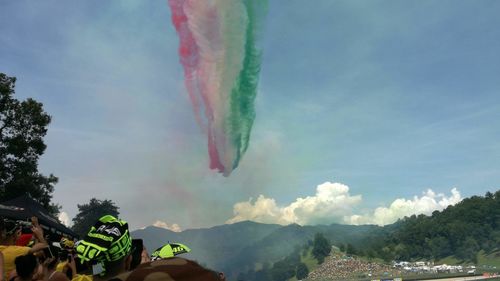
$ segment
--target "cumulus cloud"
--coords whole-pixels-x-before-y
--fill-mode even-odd
[[[440,211],[451,205],[459,203],[462,199],[460,192],[455,188],[453,188],[449,197],[442,193],[436,194],[433,190],[429,189],[420,197],[416,196],[412,199],[408,199],[400,198],[393,201],[389,207],[378,207],[372,213],[364,215],[353,215],[345,220],[346,222],[352,224],[370,224],[385,225],[393,223],[399,219],[408,216],[422,214],[430,215],[434,211]]]
[[[286,206],[279,206],[274,199],[260,195],[255,202],[250,201],[235,203],[233,210],[234,216],[225,223],[233,223],[246,220],[251,220],[256,222],[286,224],[295,223],[303,225],[306,224],[317,224],[324,223],[341,222],[344,217],[352,214],[353,207],[362,201],[361,195],[350,196],[349,191],[349,187],[343,184],[337,183],[326,182],[316,187],[316,195],[298,199]]]
[[[182,231],[179,225],[175,223],[170,225],[165,222],[158,220],[156,220],[153,224],[153,226],[157,227],[162,228],[173,231],[174,232],[180,232]]]
[[[357,214],[356,208],[362,201],[362,195],[350,195],[348,186],[340,183],[325,182],[317,187],[315,195],[297,199],[293,202],[284,206],[278,205],[275,199],[259,195],[256,200],[249,199],[248,201],[236,203],[233,208],[233,217],[225,223],[234,223],[247,220],[264,223],[274,223],[284,225],[295,223],[302,225],[326,224],[335,223],[356,224],[372,224],[383,225],[390,224],[401,218],[415,214],[424,214],[429,215],[436,210],[442,210],[451,205],[456,204],[462,200],[460,192],[454,187],[451,191],[451,195],[447,196],[441,193],[437,194],[429,188],[421,197],[416,196],[412,199],[397,198],[387,207],[379,207],[372,211],[364,214]]]
[[[66,212],[62,211],[61,213],[60,211],[58,218],[61,223],[67,227],[71,226],[70,225],[70,220],[68,214]]]

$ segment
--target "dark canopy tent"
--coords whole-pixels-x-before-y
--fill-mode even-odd
[[[0,205],[0,217],[11,218],[11,219],[20,220],[25,220],[23,219],[27,216],[27,212],[22,208],[12,206],[8,206],[1,204]]]
[[[38,218],[40,224],[46,229],[55,234],[69,236],[76,239],[78,235],[62,224],[54,217],[40,204],[27,195],[25,195],[0,203],[0,216],[17,220],[29,221],[32,216],[34,216]]]

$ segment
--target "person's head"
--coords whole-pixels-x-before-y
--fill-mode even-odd
[[[151,259],[147,251],[146,247],[143,247],[143,249],[141,255],[141,264],[143,263],[150,262],[151,260]]]
[[[33,276],[36,272],[38,264],[37,258],[32,254],[26,254],[28,255],[18,256],[15,260],[16,270],[17,274],[21,279],[26,280],[31,280]]]
[[[2,243],[11,245],[15,245],[17,238],[21,235],[21,231],[22,227],[15,221],[8,219],[2,219],[1,221],[0,230]]]
[[[96,262],[102,266],[104,270],[100,275],[102,277],[110,277],[124,272],[130,269],[132,241],[129,232],[127,222],[116,218],[110,215],[107,215],[100,218],[90,230],[83,240],[82,239],[76,248],[79,258],[83,261]]]
[[[74,241],[68,238],[64,237],[62,237],[60,241],[60,243],[61,247],[67,250],[69,250],[73,249],[75,245]]]

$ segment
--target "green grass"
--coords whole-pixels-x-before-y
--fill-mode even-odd
[[[355,256],[361,260],[366,261],[364,262],[369,262],[381,264],[386,264],[388,263],[383,260],[384,259],[378,258],[369,258],[365,256]]]
[[[310,272],[317,268],[319,265],[318,266],[318,261],[313,257],[312,253],[312,249],[310,249],[305,256],[301,256],[301,262],[303,262],[307,267],[309,271]]]
[[[488,254],[481,250],[477,255],[478,264],[477,262],[478,271],[485,272],[483,271],[490,272],[496,272],[500,271],[500,251],[496,251]],[[436,264],[460,265],[471,265],[471,262],[465,262],[454,257],[454,256],[450,256],[436,262]]]
[[[458,265],[463,263],[464,262],[458,259],[453,256],[449,256],[449,257],[444,258],[435,262],[435,264],[441,264],[454,265]]]
[[[496,272],[500,271],[500,251],[496,251],[492,253],[488,254],[487,255],[484,251],[480,251],[478,254],[478,265],[480,270],[484,271],[484,270],[488,271],[492,271]],[[485,266],[489,266],[486,269]],[[497,267],[495,268],[490,268],[492,267]]]

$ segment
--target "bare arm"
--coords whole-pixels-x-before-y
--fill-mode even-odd
[[[0,252],[0,281],[4,281],[4,263],[3,254],[4,253]]]
[[[30,249],[29,253],[33,254],[34,253],[44,249],[44,248],[48,247],[48,245],[45,240],[43,230],[41,226],[39,225],[38,220],[36,217],[32,217],[32,229],[33,235],[34,235],[38,242]]]
[[[71,257],[67,264],[67,265],[71,270],[71,279],[75,278],[76,272],[77,274],[76,267],[76,263],[73,255],[71,255]]]

